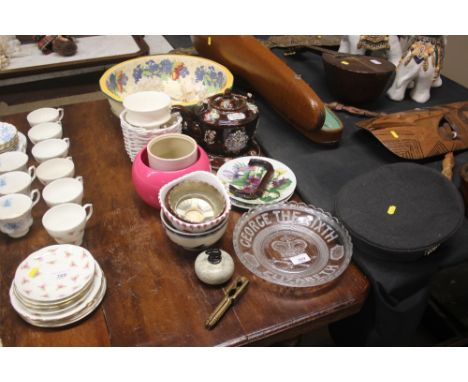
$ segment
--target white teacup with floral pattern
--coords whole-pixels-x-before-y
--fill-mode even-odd
[[[20,151],[11,151],[0,154],[0,174],[13,171],[19,171],[28,172],[29,170],[27,169],[28,155]]]
[[[92,204],[85,204],[84,206],[74,203],[63,203],[55,206],[49,209],[44,215],[42,219],[42,224],[52,238],[59,244],[68,244],[81,245],[83,240],[85,227],[87,222],[93,214],[93,208]]]
[[[27,234],[33,222],[31,211],[40,199],[40,191],[36,189],[31,192],[29,196],[22,194],[11,194],[0,197],[0,231],[13,238],[20,238]]]
[[[8,172],[4,174],[0,175],[0,195],[5,195],[9,194],[18,193],[29,195],[31,191],[31,185],[36,176],[35,171],[35,167],[31,166],[28,171],[28,173],[20,171],[16,171]]]

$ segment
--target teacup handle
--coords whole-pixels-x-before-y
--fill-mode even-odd
[[[36,176],[36,169],[34,165],[33,165],[28,168],[28,174],[29,174],[31,178],[31,182],[33,182],[35,180]]]
[[[88,210],[87,213],[86,217],[86,221],[88,221],[91,217],[93,213],[93,205],[89,203],[90,204],[86,204],[82,207],[86,210]]]
[[[63,108],[59,108],[57,109],[59,113],[58,123],[59,122],[63,119],[64,114],[64,110]]]
[[[34,189],[30,194],[30,197],[32,201],[32,205],[31,208],[32,208],[39,202],[40,198],[40,191],[38,189]]]
[[[68,148],[70,147],[70,140],[68,137],[61,139],[66,143]]]
[[[69,156],[64,159],[66,159],[72,161],[72,157],[70,156]]]
[[[82,176],[78,176],[74,178],[79,181],[79,182],[83,184],[83,177]]]

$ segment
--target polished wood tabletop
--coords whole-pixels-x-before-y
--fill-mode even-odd
[[[341,277],[333,284],[320,290],[309,288],[294,289],[279,287],[253,275],[238,260],[232,245],[232,231],[242,212],[234,210],[230,215],[228,228],[218,245],[233,256],[235,263],[235,274],[249,277],[250,283],[247,291],[213,330],[207,330],[203,325],[224,294],[223,286],[213,287],[202,284],[195,275],[194,264],[197,253],[189,252],[175,245],[165,236],[158,211],[146,205],[135,192],[131,180],[131,163],[125,152],[119,121],[111,112],[107,100],[65,106],[63,124],[64,136],[71,139],[70,154],[75,161],[76,174],[84,177],[84,203],[93,203],[94,213],[87,225],[83,244],[93,255],[102,267],[108,283],[108,288],[102,304],[89,317],[69,327],[54,329],[45,329],[31,326],[19,317],[10,305],[8,293],[16,268],[27,255],[44,246],[55,244],[42,226],[41,219],[47,208],[43,199],[33,209],[34,224],[24,238],[14,239],[0,233],[0,337],[4,346],[166,346],[266,345],[291,338],[358,312],[367,296],[369,284],[362,272],[352,263]],[[23,133],[27,133],[26,113],[1,118],[15,125]],[[33,188],[44,189],[36,179]],[[36,164],[30,154],[30,164]],[[32,145],[28,141],[28,154]]]

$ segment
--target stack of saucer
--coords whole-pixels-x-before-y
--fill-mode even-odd
[[[0,153],[3,153],[13,151],[19,151],[26,152],[26,146],[27,144],[25,135],[20,132],[18,132],[16,127],[12,124],[0,121]]]
[[[103,299],[106,289],[106,280],[100,267],[88,250],[78,246],[65,244],[45,247],[31,254],[19,265],[10,289],[10,298],[12,306],[23,319],[34,326],[45,327],[59,327],[71,324],[80,320],[94,311]]]
[[[296,177],[293,171],[286,165],[276,160],[270,158],[254,156],[247,156],[231,160],[222,165],[217,172],[218,178],[222,181],[226,188],[232,205],[238,208],[246,210],[269,204],[285,202],[291,198],[294,193],[297,183]],[[268,175],[266,167],[270,168],[272,172],[269,182],[263,187],[263,191],[256,198],[248,197],[249,192],[261,186],[264,177]],[[268,166],[261,166],[262,162]],[[237,189],[240,192],[232,192]]]

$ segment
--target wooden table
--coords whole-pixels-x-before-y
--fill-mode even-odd
[[[18,316],[9,303],[8,291],[18,264],[30,253],[40,248],[54,243],[41,224],[41,218],[47,208],[42,199],[33,211],[34,223],[29,233],[22,239],[12,239],[2,234],[0,238],[0,282],[1,288],[0,319],[0,337],[4,346],[151,346],[266,345],[288,339],[358,312],[367,296],[369,284],[364,276],[353,263],[336,283],[325,290],[294,290],[281,288],[256,277],[241,264],[235,255],[232,243],[233,228],[241,214],[237,211],[231,214],[228,228],[219,245],[234,256],[237,274],[247,276],[251,281],[247,293],[227,314],[214,330],[209,331],[204,328],[204,322],[223,295],[223,288],[205,286],[196,277],[193,266],[196,255],[178,247],[167,239],[160,222],[159,213],[142,202],[134,191],[131,181],[131,163],[125,152],[118,119],[111,113],[106,100],[65,106],[64,135],[71,139],[70,154],[74,157],[77,175],[83,176],[85,192],[84,203],[93,203],[94,214],[87,226],[83,246],[90,250],[103,269],[108,282],[108,290],[101,306],[88,318],[70,327],[59,329],[41,329],[29,325]],[[24,134],[27,130],[26,113],[3,118],[16,125]],[[36,180],[33,186],[42,190],[43,186]]]

